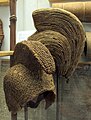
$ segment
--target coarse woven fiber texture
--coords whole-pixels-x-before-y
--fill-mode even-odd
[[[68,11],[72,13],[77,16],[80,20],[80,21],[85,22],[91,22],[91,14],[90,16],[91,12],[91,1],[87,1],[83,2],[81,1],[79,2],[75,1],[77,2],[73,2],[59,3],[53,3],[52,6],[54,8],[60,8]]]
[[[71,57],[71,49],[70,44],[66,37],[61,34],[58,32],[57,32],[50,30],[44,30],[46,31],[36,33],[28,37],[29,42],[30,41],[35,40],[35,41],[39,41],[47,47],[51,53],[54,59],[59,72],[60,74],[61,72],[61,75],[65,76],[67,72],[70,65]]]
[[[46,47],[46,46],[41,43],[42,42],[36,41],[37,42],[33,41],[25,41],[27,40],[23,41],[19,43],[15,46],[14,55],[14,64],[16,64],[20,63],[24,65],[28,68],[30,69],[28,70],[34,71],[38,70],[40,67],[41,66],[46,72],[50,74],[54,72],[55,72],[55,63],[53,58],[50,52]]]
[[[8,104],[9,111],[15,111],[15,112],[21,109],[26,104],[30,101],[30,107],[32,107],[32,102],[34,102],[36,106],[38,103],[37,104],[38,99],[37,101],[39,95],[41,94],[43,95],[44,93],[44,97],[45,99],[45,95],[47,96],[47,100],[46,100],[48,104],[46,104],[46,108],[47,107],[54,102],[55,98],[55,87],[53,79],[53,77],[50,73],[50,75],[45,72],[46,71],[40,70],[40,73],[32,74],[34,73],[28,70],[30,69],[27,69],[24,65],[20,64],[16,65],[15,65],[8,70],[5,77],[4,78],[4,88],[6,100],[7,106]],[[46,91],[48,93],[46,94],[45,93]],[[48,102],[49,100],[49,104]],[[50,98],[51,97],[53,98]]]
[[[46,108],[47,108],[54,102],[55,98],[56,91],[55,87],[56,87],[55,83],[56,79],[53,78],[53,74],[61,75],[64,76],[69,79],[69,78],[72,74],[76,68],[77,65],[83,51],[85,42],[86,42],[86,37],[84,29],[81,22],[79,20],[75,15],[67,11],[60,9],[49,8],[47,9],[40,9],[33,12],[33,14],[34,24],[37,31],[32,35],[28,37],[28,40],[24,41],[21,42],[16,45],[14,52],[14,61],[13,65],[7,72],[4,78],[4,88],[6,100],[6,102],[10,111],[17,111],[22,108],[26,104],[32,108],[36,108],[39,104],[41,100],[45,99],[46,103]]]
[[[67,74],[66,75],[67,77],[71,75],[75,69],[81,56],[84,46],[84,44],[86,40],[86,35],[82,24],[78,18],[73,14],[72,13],[62,9],[58,8],[46,8],[48,9],[44,8],[46,9],[40,9],[33,12],[33,18],[35,27],[37,30],[39,32],[47,30],[52,30],[58,32],[67,38],[68,42],[70,43],[71,51],[71,60],[69,69]]]

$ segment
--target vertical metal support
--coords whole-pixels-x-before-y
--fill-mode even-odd
[[[63,78],[59,73],[58,69],[56,67],[56,95],[57,93],[56,98],[56,120],[62,120],[62,104],[63,98],[64,86],[64,82],[65,82]]]
[[[28,109],[27,105],[25,105],[24,110],[24,116],[25,120],[28,120]]]
[[[16,14],[16,0],[10,0],[10,50],[14,50],[14,49],[16,42],[16,19],[17,21]]]
[[[59,91],[59,80],[60,82],[59,77],[59,73],[57,69],[56,72],[56,95],[57,93],[56,98],[56,120],[60,120],[60,109],[59,111],[60,104]]]
[[[16,19],[17,21],[16,14],[16,0],[10,0],[10,50],[14,50],[14,49],[16,42]],[[13,62],[13,56],[10,56],[10,66],[12,66]]]
[[[10,50],[14,50],[14,49],[16,42],[16,0],[10,0]],[[17,120],[17,113],[13,112],[11,112],[11,120]],[[10,66],[12,66],[13,62],[13,56],[10,56]]]
[[[11,112],[11,120],[17,120],[17,112]]]

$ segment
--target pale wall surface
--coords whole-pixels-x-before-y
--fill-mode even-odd
[[[31,0],[17,0],[17,32],[20,31],[29,30],[33,30],[35,29],[33,23],[32,16],[32,12],[37,9],[39,8],[50,7],[49,1],[47,0],[35,0],[31,2]],[[1,18],[3,22],[4,32],[5,36],[2,48],[2,50],[9,50],[10,48],[10,33],[9,26],[10,22],[9,21],[10,13],[9,6],[3,6],[1,7],[0,5],[0,20]]]

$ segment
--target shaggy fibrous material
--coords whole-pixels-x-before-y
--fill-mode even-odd
[[[58,3],[53,3],[52,6],[54,8],[60,8],[68,11],[74,14],[83,22],[91,22],[91,1],[89,1],[81,2],[83,1],[79,2],[75,1],[77,2],[72,2]]]
[[[25,66],[21,64],[16,64],[18,65],[15,65],[8,70],[5,77],[4,78],[4,88],[6,100],[7,106],[8,104],[9,111],[17,111],[21,109],[26,104],[29,102],[30,102],[29,105],[30,107],[34,107],[38,105],[39,104],[38,100],[41,95],[42,98],[40,100],[45,98],[46,102],[47,102],[46,107],[47,108],[51,103],[52,105],[52,101],[53,103],[55,99],[55,89],[54,82],[53,78],[51,74],[50,75],[45,72],[46,71],[39,69],[41,70],[37,73],[36,71],[36,75],[34,72],[29,71],[29,69],[25,67]],[[36,70],[36,67],[35,68]]]
[[[47,31],[40,32],[33,35],[29,37],[28,38],[29,42],[30,41],[34,40],[39,41],[47,47],[51,53],[54,59],[59,72],[60,73],[62,73],[60,74],[64,76],[68,73],[67,72],[70,65],[71,59],[71,49],[70,44],[66,37],[61,34],[58,32],[57,32],[50,30],[45,30]]]
[[[40,67],[40,66],[49,74],[53,73],[54,71],[55,73],[55,63],[53,58],[50,52],[46,47],[47,46],[44,46],[41,42],[37,41],[36,42],[34,41],[23,41],[19,43],[18,43],[15,48],[14,53],[14,62],[15,60],[14,64],[16,64],[20,63],[24,65],[28,68],[30,69],[28,70],[34,71],[38,70]]]
[[[55,86],[54,84],[56,80],[53,80],[53,76],[54,72],[58,75],[61,75],[67,77],[67,78],[72,75],[73,71],[75,70],[82,53],[84,48],[84,44],[86,40],[85,33],[83,27],[81,23],[76,16],[69,12],[61,9],[55,9],[51,8],[49,9],[42,9],[34,11],[33,14],[34,23],[37,30],[32,36],[28,37],[28,41],[23,41],[17,44],[14,51],[14,61],[13,65],[7,72],[4,78],[4,88],[6,100],[8,107],[10,111],[16,111],[23,107],[26,104],[32,108],[36,108],[39,104],[42,99],[45,99],[46,103],[46,108],[50,106],[54,101],[55,97]]]
[[[77,65],[79,59],[82,53],[84,45],[85,39],[85,31],[84,31],[82,23],[81,23],[77,17],[73,14],[65,10],[61,9],[54,8],[50,8],[48,9],[40,9],[33,12],[33,16],[35,27],[36,28],[38,32],[48,30],[52,30],[60,33],[65,36],[70,44],[71,48],[71,60],[70,64],[71,63],[68,71],[67,76],[70,76],[71,74],[75,69]]]

